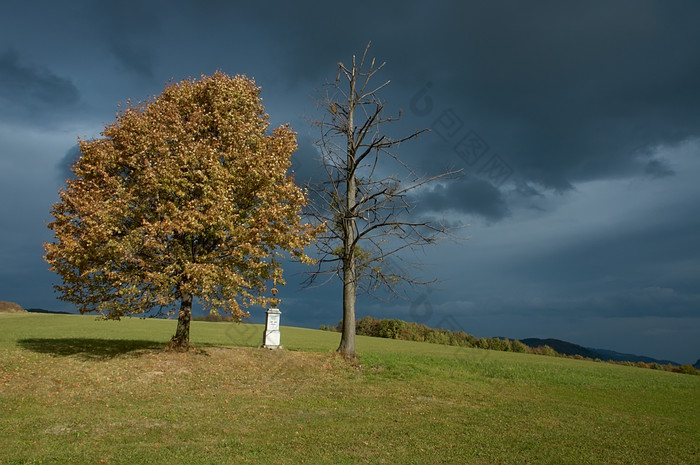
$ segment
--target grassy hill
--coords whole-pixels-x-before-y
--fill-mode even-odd
[[[338,333],[282,327],[283,352],[259,349],[263,328],[258,325],[193,322],[192,340],[200,349],[186,354],[166,352],[162,349],[174,331],[176,321],[128,319],[121,321],[97,321],[88,315],[1,314],[0,323],[0,465],[27,463],[104,463],[119,464],[150,463],[371,464],[495,463],[566,464],[696,464],[700,455],[700,377],[576,360],[358,336],[359,362],[351,364],[333,353],[340,337]]]

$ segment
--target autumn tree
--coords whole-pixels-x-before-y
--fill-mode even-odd
[[[178,313],[177,330],[170,343],[175,348],[188,348],[192,301],[197,298],[210,313],[226,312],[238,320],[248,316],[245,306],[270,302],[264,294],[269,278],[282,279],[279,258],[288,254],[307,263],[310,259],[302,252],[318,229],[303,223],[299,215],[307,197],[287,173],[296,144],[296,133],[286,125],[267,133],[269,122],[253,79],[219,73],[198,81],[188,80],[167,86],[161,95],[139,104],[128,103],[117,115],[116,122],[106,125],[101,138],[79,141],[81,155],[73,167],[73,177],[59,193],[60,200],[52,207],[54,242],[45,244],[45,259],[62,278],[62,284],[55,286],[62,300],[76,304],[81,313],[100,312],[104,318],[117,319],[128,314]]]
[[[392,138],[385,131],[385,125],[397,121],[399,117],[385,116],[385,102],[378,97],[379,91],[388,85],[388,81],[373,85],[372,79],[385,66],[367,58],[369,43],[360,59],[353,56],[350,66],[339,62],[337,76],[320,102],[323,117],[316,122],[322,136],[317,142],[328,179],[314,186],[310,214],[319,223],[328,224],[327,230],[318,236],[315,243],[320,254],[317,269],[311,273],[307,283],[312,284],[325,276],[332,278],[339,275],[343,288],[343,312],[341,340],[338,351],[347,355],[355,354],[355,306],[358,290],[371,293],[381,288],[397,295],[402,284],[428,284],[396,265],[407,258],[401,253],[428,245],[449,232],[444,224],[411,219],[411,193],[427,183],[459,173],[449,170],[435,176],[419,176],[399,158],[396,151],[399,145],[416,137],[425,130],[414,131],[400,138]]]

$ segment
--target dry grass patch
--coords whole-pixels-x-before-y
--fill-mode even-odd
[[[20,305],[12,302],[0,301],[0,313],[22,313],[27,312]]]

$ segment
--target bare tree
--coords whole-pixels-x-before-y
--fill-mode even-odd
[[[343,281],[343,317],[341,342],[338,351],[352,357],[355,353],[355,303],[358,290],[372,294],[380,288],[396,295],[402,285],[427,284],[398,269],[391,257],[403,258],[402,251],[418,249],[449,233],[445,224],[410,220],[412,206],[410,196],[412,192],[429,182],[455,175],[458,171],[446,171],[436,176],[417,176],[396,154],[399,144],[415,138],[427,129],[412,132],[404,137],[392,138],[383,132],[383,126],[400,118],[384,115],[385,103],[378,96],[378,92],[388,85],[389,80],[375,87],[371,81],[386,64],[367,59],[369,43],[359,61],[354,55],[350,66],[339,63],[337,76],[320,102],[324,117],[316,122],[322,135],[317,142],[328,180],[312,186],[311,214],[316,220],[327,224],[326,232],[316,237],[316,245],[320,253],[317,269],[310,274],[307,285],[319,281],[323,284],[337,276]],[[387,162],[402,174],[387,174]]]

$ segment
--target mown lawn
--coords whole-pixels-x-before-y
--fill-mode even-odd
[[[262,326],[193,322],[192,341],[199,349],[183,355],[162,350],[174,331],[175,321],[128,319],[119,322],[97,321],[91,316],[0,314],[0,464],[138,464],[209,464],[242,463],[279,464],[442,464],[700,464],[700,377],[584,361],[358,337],[359,362],[351,364],[334,354],[339,334],[282,327],[283,352],[258,349],[262,336]]]

